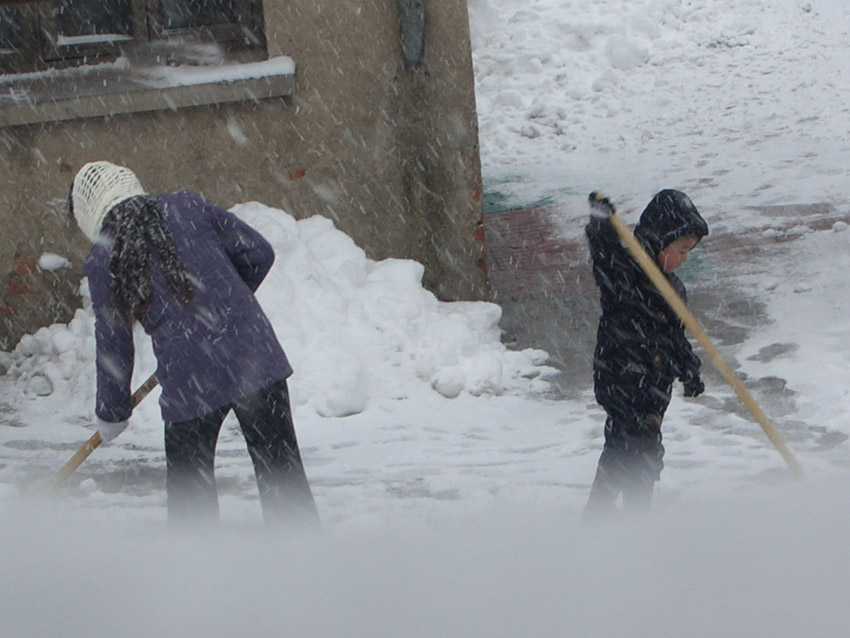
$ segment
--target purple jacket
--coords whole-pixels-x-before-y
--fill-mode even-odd
[[[230,213],[188,191],[159,196],[165,221],[192,281],[196,301],[191,305],[183,304],[169,288],[154,259],[152,304],[141,323],[151,337],[158,364],[156,375],[162,389],[160,403],[162,418],[169,423],[195,419],[289,376],[293,372],[270,323],[253,295],[275,261],[272,247],[259,233]],[[87,258],[83,269],[88,277],[95,316],[97,386],[96,415],[106,421],[121,421],[130,417],[130,387],[134,356],[132,327],[112,305],[108,269],[113,232],[107,223]]]

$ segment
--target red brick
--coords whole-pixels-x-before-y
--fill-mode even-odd
[[[35,273],[37,270],[37,263],[35,260],[28,259],[24,260],[18,260],[15,265],[15,274],[19,275],[23,275]]]
[[[29,283],[25,281],[18,279],[13,279],[7,283],[7,294],[12,295],[18,295],[27,293],[31,291],[31,287]]]

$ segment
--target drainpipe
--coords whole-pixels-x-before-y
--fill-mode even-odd
[[[401,33],[401,40],[406,69],[410,70],[418,68],[422,63],[425,45],[425,0],[397,0],[399,12]]]

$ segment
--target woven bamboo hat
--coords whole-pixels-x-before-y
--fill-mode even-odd
[[[137,177],[130,169],[104,161],[86,163],[78,172],[73,182],[71,194],[73,214],[81,230],[92,242],[96,241],[107,213],[116,205],[129,198],[147,194]]]

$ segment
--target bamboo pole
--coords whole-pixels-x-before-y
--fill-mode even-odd
[[[785,460],[789,467],[798,479],[805,480],[802,469],[778,432],[729,364],[723,358],[714,344],[656,264],[609,203],[609,220],[626,247],[659,292],[706,352],[711,362],[727,382]],[[600,196],[591,193],[591,198]]]
[[[77,451],[63,466],[53,477],[43,490],[44,496],[48,495],[57,489],[67,477],[75,471],[82,463],[97,447],[101,445],[102,440],[99,432],[95,432]],[[158,384],[156,377],[152,374],[132,395],[130,401],[131,409],[136,407]]]

